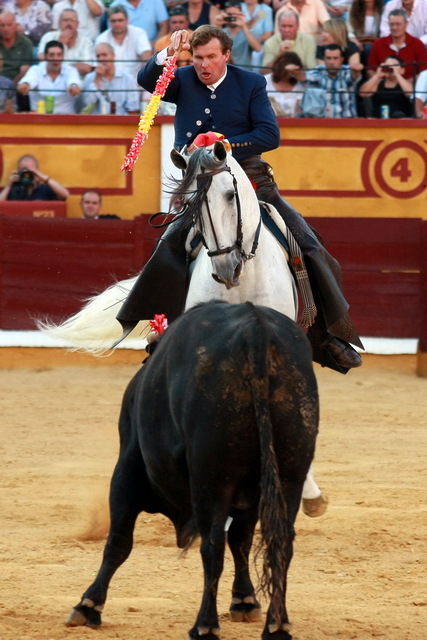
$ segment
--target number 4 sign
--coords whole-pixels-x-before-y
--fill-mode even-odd
[[[427,152],[419,145],[411,141],[406,140],[392,143],[388,145],[381,151],[375,164],[375,176],[380,187],[388,194],[396,198],[401,198],[405,199],[414,197],[421,194],[427,187]]]

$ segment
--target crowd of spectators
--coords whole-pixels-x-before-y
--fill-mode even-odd
[[[181,29],[194,30],[200,25],[209,23],[223,28],[233,40],[231,63],[265,75],[268,93],[275,113],[281,116],[368,117],[423,118],[427,109],[427,0],[187,0],[57,0],[0,0],[0,112],[31,111],[59,114],[87,113],[102,114],[112,113],[124,115],[138,113],[149,97],[136,83],[137,72],[155,52],[163,50],[169,43],[172,32]],[[191,54],[186,51],[179,55],[179,65],[192,64]]]

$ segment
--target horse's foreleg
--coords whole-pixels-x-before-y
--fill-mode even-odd
[[[110,505],[111,523],[110,530],[104,551],[101,567],[94,582],[83,595],[81,601],[71,612],[65,623],[68,626],[81,626],[98,627],[101,623],[101,614],[105,602],[110,581],[118,568],[128,557],[131,551],[133,543],[133,531],[138,514],[143,510],[147,497],[146,493],[150,491],[143,461],[139,451],[135,451],[133,455],[127,455],[120,458],[113,475],[110,493]]]
[[[230,608],[230,617],[233,622],[252,622],[260,620],[261,616],[261,607],[255,596],[255,591],[249,573],[249,555],[252,543],[255,526],[258,518],[257,508],[244,511],[236,510],[233,514],[233,521],[228,532],[228,543],[234,560],[235,568],[235,576],[232,589],[232,602]]]
[[[328,499],[323,495],[321,490],[315,481],[314,476],[313,468],[311,465],[307,475],[304,484],[302,496],[302,507],[305,514],[311,517],[317,517],[323,515],[327,508],[328,503]]]

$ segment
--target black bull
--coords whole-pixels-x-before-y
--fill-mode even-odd
[[[318,397],[309,343],[301,329],[292,321],[274,310],[249,304],[234,305],[213,302],[191,310],[176,320],[160,339],[155,353],[129,384],[124,397],[119,424],[121,453],[112,478],[110,497],[111,527],[98,576],[67,620],[68,625],[99,626],[109,583],[114,573],[130,554],[135,522],[140,511],[164,514],[174,523],[179,548],[187,548],[197,535],[201,535],[201,553],[205,575],[203,599],[195,624],[189,633],[190,638],[218,639],[219,627],[216,599],[218,584],[223,567],[225,545],[227,540],[236,566],[232,594],[231,619],[236,621],[260,619],[260,608],[249,574],[249,555],[257,519],[261,522],[263,569],[261,586],[272,596],[262,639],[289,640],[289,623],[285,606],[286,578],[292,555],[294,524],[301,498],[303,484],[313,457],[318,426]],[[224,525],[230,515],[233,519],[227,535]]]

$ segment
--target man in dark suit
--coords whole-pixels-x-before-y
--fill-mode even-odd
[[[315,232],[295,209],[282,199],[275,184],[271,167],[261,159],[261,153],[278,147],[280,140],[279,127],[267,96],[265,77],[228,64],[233,42],[226,32],[216,26],[202,25],[190,37],[186,30],[173,33],[170,46],[152,57],[138,75],[138,82],[145,90],[153,92],[167,56],[181,50],[193,50],[193,66],[179,68],[167,90],[163,100],[177,104],[175,120],[175,147],[179,149],[185,146],[190,153],[195,139],[200,133],[211,131],[223,134],[230,144],[233,154],[257,188],[258,198],[276,207],[300,246],[305,258],[318,314],[308,333],[313,349],[313,359],[319,363],[344,373],[362,363],[359,354],[350,346],[349,342],[363,348],[348,313],[349,306],[340,290],[341,270],[336,260],[326,251]],[[165,313],[171,322],[183,310],[188,280],[186,255],[184,246],[187,230],[178,220],[166,231],[117,317],[127,333],[142,319],[153,317],[154,313]]]

